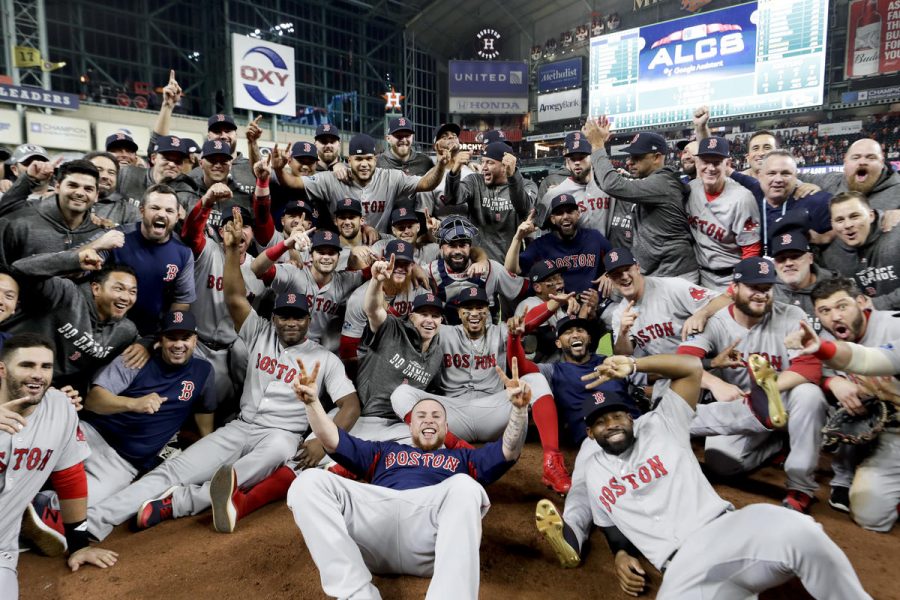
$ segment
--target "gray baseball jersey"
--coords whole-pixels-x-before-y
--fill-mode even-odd
[[[35,409],[26,419],[26,426],[15,435],[0,431],[0,569],[5,568],[15,571],[18,555],[18,538],[23,512],[32,499],[42,488],[52,472],[65,470],[85,460],[90,452],[84,437],[78,428],[79,420],[74,408],[67,397],[56,389],[49,389]]]
[[[321,363],[317,383],[320,390],[334,401],[356,391],[346,374],[343,365],[338,358],[315,341],[308,339],[294,346],[284,347],[279,341],[273,324],[252,311],[241,327],[239,334],[250,350],[243,393],[240,402],[240,420],[254,425],[281,429],[302,435],[308,427],[308,419],[304,405],[298,401],[292,387],[292,383],[298,372],[297,358],[301,359],[308,372],[312,371],[316,362]]]
[[[421,177],[407,175],[396,169],[375,168],[372,177],[366,186],[362,187],[352,180],[348,183],[342,183],[330,172],[322,172],[315,175],[303,177],[306,192],[312,197],[325,203],[333,215],[337,203],[345,198],[353,198],[360,201],[366,223],[380,232],[390,232],[390,217],[397,199],[403,200],[415,192]]]
[[[760,216],[758,206],[751,192],[730,178],[726,178],[722,193],[712,201],[708,200],[701,181],[693,180],[690,184],[690,194],[687,205],[688,220],[695,243],[696,259],[701,269],[712,270],[719,270],[731,268],[741,260],[741,247],[751,245],[760,241]]]
[[[354,338],[362,338],[368,325],[368,319],[364,307],[366,286],[360,286],[351,295],[347,302],[341,335]],[[428,292],[428,290],[411,285],[394,296],[384,295],[387,303],[387,309],[389,314],[405,319],[412,310],[413,299],[417,296]]]
[[[415,263],[423,267],[427,267],[432,262],[440,257],[440,247],[435,243],[428,243],[422,246],[414,245],[414,259]],[[385,234],[372,246],[372,252],[379,256],[383,257],[385,247],[391,240],[396,239],[393,235]]]
[[[579,227],[595,229],[606,235],[609,227],[613,210],[614,199],[600,188],[592,176],[586,184],[579,183],[568,177],[560,183],[548,190],[535,206],[536,213],[535,222],[539,227],[543,227],[549,216],[551,202],[553,198],[561,194],[569,194],[573,196],[578,204],[580,213]]]
[[[271,283],[272,289],[278,293],[298,293],[306,296],[310,311],[309,338],[317,341],[331,351],[337,350],[339,343],[341,317],[349,297],[365,281],[362,271],[334,271],[331,281],[320,287],[316,282],[309,267],[301,269],[291,264],[276,264],[275,277]]]
[[[195,257],[194,274],[197,300],[192,304],[192,312],[197,318],[198,337],[202,340],[226,344],[230,344],[237,336],[234,325],[225,303],[223,288],[223,279],[225,260],[224,249],[217,243],[207,236],[205,245],[199,255]],[[249,299],[261,295],[265,290],[265,284],[255,276],[250,267],[253,258],[247,255],[241,265],[241,272]]]
[[[662,277],[644,276],[644,291],[641,299],[632,308],[639,315],[630,330],[635,356],[641,356],[672,353],[676,351],[681,342],[681,332],[684,322],[698,310],[706,306],[717,293],[677,277]],[[622,315],[630,302],[623,298],[612,315],[613,336],[618,336]]]
[[[462,215],[464,216],[468,214],[468,207],[463,205],[455,205],[448,203],[446,193],[446,179],[449,171],[445,171],[444,175],[439,185],[433,190],[429,192],[419,192],[416,196],[416,202],[415,211],[420,212],[428,210],[430,215],[434,217],[441,218],[451,215]],[[476,173],[466,165],[462,165],[460,169],[460,176],[462,180]]]
[[[472,340],[468,338],[461,325],[441,327],[440,345],[443,356],[443,367],[439,373],[436,382],[440,392],[444,395],[452,397],[470,396],[474,394],[489,395],[501,390],[503,385],[495,369],[498,365],[505,370],[506,360],[506,344],[508,332],[506,324],[488,325],[484,334],[479,340]]]
[[[510,272],[499,262],[490,259],[488,273],[476,278],[469,278],[463,273],[455,273],[450,270],[442,257],[429,264],[428,271],[434,283],[438,294],[444,302],[453,298],[465,288],[474,285],[484,286],[491,306],[494,307],[494,296],[499,293],[502,297],[511,301],[516,299],[529,285],[528,280]]]

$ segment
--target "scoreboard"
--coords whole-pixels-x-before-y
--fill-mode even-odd
[[[709,105],[713,118],[815,106],[823,104],[826,51],[828,0],[759,0],[754,2],[643,27],[620,31],[592,38],[590,43],[589,112],[590,116],[607,115],[616,129],[642,128],[692,120],[694,107]]]

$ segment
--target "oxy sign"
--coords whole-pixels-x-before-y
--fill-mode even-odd
[[[234,106],[258,112],[271,113],[292,116],[296,116],[296,93],[294,51],[291,47],[264,41],[238,34],[232,34],[232,71]]]

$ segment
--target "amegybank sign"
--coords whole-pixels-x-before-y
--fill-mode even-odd
[[[582,91],[580,87],[579,89],[570,90],[549,94],[545,94],[537,96],[537,122],[545,122],[561,120],[577,119],[581,117],[582,111]]]

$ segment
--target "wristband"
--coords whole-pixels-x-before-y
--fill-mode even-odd
[[[837,351],[837,346],[833,341],[827,340],[821,342],[820,347],[813,355],[814,357],[823,361],[827,361],[833,358]]]
[[[633,356],[629,356],[632,362],[632,370],[630,374],[631,375],[632,375],[636,374],[638,370],[637,366],[637,362],[635,358]]]
[[[89,538],[87,530],[86,519],[76,523],[63,523],[64,527],[68,553],[71,555],[83,548],[89,546]]]
[[[266,257],[273,261],[277,261],[287,250],[285,241],[282,241],[270,248],[265,251]]]
[[[269,187],[270,181],[269,179],[263,180],[257,178],[256,183],[256,187],[262,189],[268,189]]]

